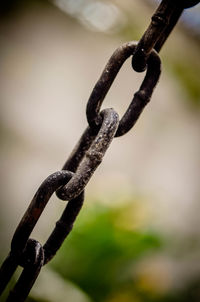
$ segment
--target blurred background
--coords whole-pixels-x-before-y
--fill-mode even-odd
[[[193,8],[186,10],[161,52],[162,70],[160,81],[150,102],[132,131],[122,137],[114,139],[102,163],[87,187],[85,204],[76,222],[73,230],[51,263],[43,269],[27,301],[32,302],[58,302],[62,301],[85,302],[169,302],[200,301],[200,183],[199,155],[200,149],[200,4]],[[41,182],[50,174],[61,168],[87,124],[85,114],[87,100],[108,59],[116,48],[126,41],[138,40],[144,32],[159,1],[147,0],[113,0],[97,1],[93,0],[11,1],[1,1],[0,42],[0,88],[1,94],[0,129],[1,139],[0,160],[1,164],[0,259],[4,259],[9,251],[11,238],[17,225]],[[129,59],[124,65],[104,102],[104,108],[114,107],[121,116],[126,109],[134,93],[138,88],[144,76],[133,71]],[[66,204],[54,196],[47,206],[31,237],[44,242]],[[9,291],[21,270],[19,270],[8,287]],[[0,301],[5,301],[5,294]]]

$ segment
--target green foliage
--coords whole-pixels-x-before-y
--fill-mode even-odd
[[[63,277],[72,281],[79,286],[96,301],[106,301],[107,297],[112,296],[113,292],[126,288],[130,283],[132,288],[134,283],[134,267],[137,260],[148,251],[158,249],[161,245],[160,239],[153,233],[146,231],[132,230],[125,227],[121,222],[124,212],[131,211],[130,207],[114,209],[99,205],[90,210],[83,211],[72,233],[66,241],[52,263],[53,268],[57,270]]]
[[[195,62],[191,62],[191,60],[186,60],[188,61],[181,59],[182,60],[176,59],[170,64],[170,68],[182,86],[182,87],[187,94],[193,104],[196,105],[200,106],[200,71],[194,63]]]

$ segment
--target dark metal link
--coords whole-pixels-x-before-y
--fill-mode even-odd
[[[101,119],[103,120],[100,130],[96,136],[92,135],[90,137],[91,131],[90,127],[88,127],[81,137],[70,158],[66,163],[63,168],[64,169],[70,165],[71,159],[76,158],[76,164],[74,168],[76,172],[70,181],[62,188],[57,191],[57,196],[64,200],[69,200],[79,195],[82,191],[86,185],[96,169],[101,162],[103,157],[111,142],[114,137],[118,127],[119,122],[119,118],[117,113],[112,109],[104,109],[100,114]]]
[[[158,52],[160,51],[166,40],[175,26],[183,11],[183,9],[189,8],[196,5],[200,2],[200,0],[175,0],[177,3],[176,9],[173,11],[169,21],[168,25],[164,30],[158,41],[156,43],[154,47],[154,49]]]
[[[57,222],[55,227],[44,246],[43,245],[45,257],[44,264],[48,262],[53,258],[57,251],[61,246],[63,242],[72,229],[73,228],[73,224],[76,219],[77,216],[82,207],[84,200],[84,191],[82,191],[79,196],[69,201],[61,217]]]
[[[161,63],[159,57],[155,51],[153,50],[150,55],[147,62],[147,71],[144,79],[141,85],[139,90],[135,93],[132,101],[124,115],[120,121],[119,126],[117,132],[115,136],[117,137],[125,134],[126,133],[133,127],[140,115],[146,105],[150,100],[154,89],[159,79],[161,71]]]
[[[62,244],[64,240],[71,230],[74,222],[82,206],[84,198],[84,192],[68,203],[61,217],[58,221],[52,233],[43,248],[39,242],[29,238],[32,231],[52,194],[61,186],[67,183],[74,174],[74,173],[67,171],[60,171],[52,174],[42,183],[17,228],[14,234],[11,244],[11,252],[3,264],[0,270],[0,293],[2,293],[16,269],[18,265],[21,265],[24,269],[20,277],[13,290],[10,294],[7,301],[12,302],[24,301],[36,279],[42,266],[50,260],[55,254]]]
[[[23,217],[18,226],[14,234],[11,244],[11,251],[16,254],[20,255],[23,251],[26,246],[27,241],[31,233],[37,222],[45,207],[51,196],[59,187],[65,185],[73,175],[73,173],[68,171],[60,171],[52,174],[42,183],[35,195]]]
[[[87,119],[88,123],[93,131],[98,131],[99,128],[102,122],[101,116],[99,114],[103,101],[110,88],[120,69],[127,58],[132,54],[136,47],[137,42],[128,42],[117,48],[109,60],[105,67],[90,96],[87,105],[86,111]]]
[[[133,55],[132,62],[133,69],[138,72],[143,72],[146,68],[147,60],[152,50],[161,37],[165,41],[168,33],[165,30],[170,23],[170,19],[175,10],[177,12],[177,18],[182,12],[183,8],[177,5],[176,1],[168,0],[163,0],[151,18],[151,22],[149,26],[140,40],[136,49]]]
[[[163,0],[156,11],[152,17],[151,23],[140,40],[136,49],[133,55],[132,62],[132,66],[135,71],[140,72],[144,71],[146,68],[148,58],[153,48],[158,51],[159,51],[171,32],[178,20],[183,11],[184,8],[188,8],[195,5],[200,2],[196,0]]]
[[[20,261],[21,261],[21,266],[25,267],[24,268],[13,290],[11,290],[7,299],[6,302],[24,302],[27,297],[43,265],[44,259],[44,252],[42,247],[40,243],[35,240],[31,239],[29,239]]]
[[[178,5],[182,5],[184,9],[190,8],[196,5],[200,2],[199,0],[176,0],[178,4]]]
[[[183,8],[179,7],[178,7],[172,12],[169,23],[168,24],[164,29],[160,37],[157,41],[154,46],[154,49],[158,52],[160,52],[161,49],[171,32],[175,26],[181,15],[183,11]]]
[[[117,49],[113,54],[109,60],[104,70],[94,88],[90,96],[87,106],[87,110],[86,110],[88,122],[92,129],[98,129],[101,121],[99,114],[100,109],[105,97],[124,62],[132,55],[137,46],[137,42],[130,42],[124,44]],[[118,129],[115,136],[119,136],[123,135],[129,131],[137,120],[140,114],[145,106],[149,101],[153,91],[159,79],[160,73],[161,72],[160,67],[161,63],[159,58],[155,51],[152,51],[148,59],[147,66],[147,72],[138,92],[136,92],[132,101],[130,105],[121,120],[120,120]]]
[[[4,261],[0,269],[0,295],[2,294],[7,285],[17,268],[18,264],[18,260],[16,256],[15,256],[10,252],[6,259]]]

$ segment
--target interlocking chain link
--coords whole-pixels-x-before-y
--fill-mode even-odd
[[[56,172],[47,177],[39,188],[20,222],[14,234],[11,244],[11,250],[8,256],[1,266],[0,273],[0,294],[2,293],[10,280],[19,264],[23,270],[17,282],[7,298],[7,302],[23,302],[28,295],[43,265],[44,265],[52,259],[73,227],[73,224],[83,204],[84,198],[84,189],[94,172],[101,162],[103,157],[114,137],[122,136],[128,132],[134,125],[147,103],[149,102],[154,89],[159,79],[161,68],[161,64],[158,53],[168,37],[184,9],[195,5],[200,2],[196,0],[163,0],[152,17],[151,23],[142,37],[139,42],[129,42],[122,45],[113,53],[95,86],[91,94],[87,104],[86,113],[89,126],[87,127],[61,171]],[[105,109],[100,111],[104,99],[123,64],[132,55],[132,65],[134,70],[138,72],[146,70],[144,79],[139,89],[135,94],[128,108],[120,120],[118,115],[114,109]],[[44,245],[42,245],[36,240],[29,238],[46,205],[54,192],[55,192],[60,199],[68,201],[65,209],[52,232]]]
[[[139,42],[132,59],[132,65],[134,70],[140,72],[144,71],[146,68],[148,58],[153,48],[158,52],[159,52],[172,30],[176,24],[184,9],[184,8],[188,8],[193,6],[199,3],[199,0],[163,0],[151,18],[151,22],[149,26],[143,35]]]

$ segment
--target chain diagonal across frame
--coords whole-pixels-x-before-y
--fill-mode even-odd
[[[163,0],[152,17],[151,23],[138,43],[136,42],[129,42],[122,45],[113,53],[95,86],[91,94],[87,104],[86,113],[89,126],[84,132],[61,171],[56,172],[47,177],[39,188],[19,224],[12,239],[10,253],[3,263],[0,269],[0,295],[1,295],[19,265],[24,269],[14,287],[10,292],[6,302],[21,302],[25,301],[43,265],[49,262],[54,256],[71,230],[78,214],[82,207],[84,199],[84,189],[94,172],[101,162],[103,157],[114,137],[122,136],[132,128],[146,105],[149,102],[154,89],[159,79],[161,71],[161,64],[158,53],[177,22],[184,9],[191,7],[199,3],[200,1],[196,0]],[[103,101],[120,69],[123,63],[132,55],[132,66],[135,71],[140,72],[147,69],[145,77],[139,89],[135,94],[126,112],[120,120],[118,115],[114,109],[107,109],[100,111]],[[60,199],[68,201],[66,207],[52,232],[44,245],[42,245],[36,240],[29,238],[46,205],[54,191]]]

